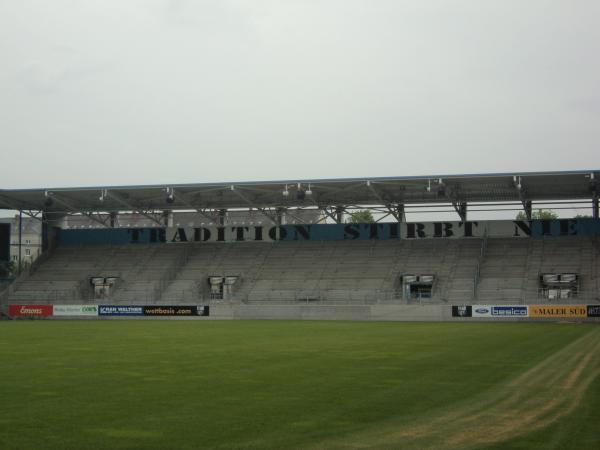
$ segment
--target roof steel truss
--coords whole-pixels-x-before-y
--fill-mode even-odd
[[[588,202],[591,207],[599,202],[597,182],[600,170],[563,172],[537,172],[510,174],[453,175],[411,177],[283,181],[273,181],[137,186],[25,189],[0,190],[0,209],[90,215],[100,212],[138,212],[156,223],[162,223],[165,211],[196,211],[211,221],[219,211],[233,209],[250,209],[258,211],[276,223],[282,212],[293,214],[293,210],[317,208],[337,221],[339,209],[347,210],[352,208],[373,209],[402,220],[406,208],[416,205],[452,205],[461,218],[465,217],[467,205],[474,203],[492,205],[501,202],[519,202],[529,211],[531,202],[555,201]]]

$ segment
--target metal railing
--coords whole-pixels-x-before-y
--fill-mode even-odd
[[[409,299],[401,299],[401,291],[376,291],[359,293],[350,291],[343,299],[341,291],[324,290],[314,291],[291,291],[281,295],[276,291],[256,291],[251,295],[233,295],[228,299],[212,299],[198,292],[190,291],[182,291],[165,299],[155,296],[153,292],[141,291],[129,291],[129,295],[125,298],[113,298],[109,297],[97,298],[82,297],[74,290],[41,292],[31,291],[25,294],[10,298],[10,302],[3,302],[3,304],[12,303],[85,304],[113,304],[120,305],[155,304],[182,304],[215,305],[238,304],[261,305],[374,305],[383,304],[446,305],[450,303],[439,297],[417,297]],[[600,299],[583,298],[575,295],[567,298],[550,299],[544,294],[544,289],[539,289],[537,297],[523,299],[513,298],[490,298],[474,300],[466,297],[462,300],[455,300],[453,304],[471,304],[477,302],[484,304],[569,304],[600,303]]]
[[[11,303],[24,302],[46,302],[51,303],[70,302],[76,299],[81,299],[80,292],[76,289],[69,289],[65,290],[37,291],[32,290],[30,291],[17,291],[5,300],[10,300]]]
[[[473,298],[476,299],[477,297],[477,289],[479,284],[481,272],[481,266],[483,262],[487,248],[487,237],[484,237],[481,242],[480,253],[477,263],[474,280],[473,287]]]

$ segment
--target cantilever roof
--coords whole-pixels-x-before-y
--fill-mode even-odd
[[[54,212],[91,212],[96,211],[221,209],[242,208],[300,207],[346,205],[365,205],[416,204],[462,202],[491,202],[529,200],[534,201],[561,200],[584,200],[593,198],[600,170],[575,171],[444,175],[396,177],[371,177],[357,178],[237,182],[127,186],[111,186],[23,189],[10,189],[0,190],[0,209],[28,210]],[[174,193],[172,202],[166,202],[169,189]],[[311,195],[306,194],[310,187]],[[282,194],[287,190],[289,195]]]

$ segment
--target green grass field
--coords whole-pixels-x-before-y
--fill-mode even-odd
[[[256,321],[24,321],[0,322],[0,449],[184,449],[207,448],[227,449],[344,448],[418,449],[600,449],[600,327],[592,325],[537,323],[375,323]]]

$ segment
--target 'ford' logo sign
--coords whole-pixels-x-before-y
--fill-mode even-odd
[[[485,308],[479,308],[475,310],[477,313],[481,314],[485,314],[489,312],[489,309]]]

